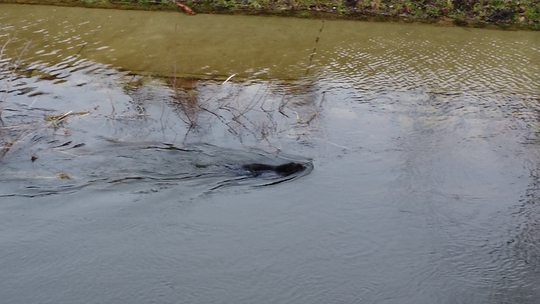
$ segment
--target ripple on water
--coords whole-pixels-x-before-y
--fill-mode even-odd
[[[25,196],[29,197],[49,195],[74,193],[89,186],[95,190],[113,188],[137,189],[138,193],[150,193],[160,188],[197,189],[199,194],[230,186],[264,186],[273,185],[292,180],[308,174],[312,169],[311,163],[306,160],[296,159],[295,161],[304,163],[308,168],[302,172],[284,177],[271,173],[254,176],[241,169],[241,164],[252,163],[278,164],[289,162],[290,158],[277,157],[269,154],[232,150],[209,145],[193,145],[180,148],[159,143],[127,143],[111,142],[97,150],[89,150],[88,145],[74,144],[70,141],[53,148],[50,142],[35,142],[28,148],[39,151],[39,157],[34,162],[25,157],[29,154],[21,148],[4,158],[2,172],[3,196]]]
[[[435,37],[373,37],[324,54],[330,61],[315,78],[295,85],[240,84],[215,85],[191,79],[176,82],[186,100],[195,95],[217,103],[230,101],[258,108],[255,121],[278,109],[282,99],[294,108],[284,126],[257,124],[256,132],[275,129],[279,140],[289,137],[308,151],[316,150],[325,166],[300,189],[283,185],[286,191],[245,191],[246,187],[282,181],[274,177],[246,178],[230,167],[247,161],[276,164],[292,160],[311,163],[306,159],[199,144],[178,144],[187,128],[173,89],[159,79],[145,86],[143,77],[125,74],[76,56],[30,64],[13,77],[3,115],[2,138],[14,141],[1,161],[0,190],[1,195],[38,196],[37,204],[2,203],[8,209],[19,211],[6,215],[4,224],[14,235],[4,234],[3,247],[21,252],[22,261],[9,252],[1,260],[25,269],[24,280],[11,280],[11,284],[45,286],[36,274],[60,274],[73,297],[93,299],[95,290],[106,290],[105,298],[128,298],[135,302],[152,302],[154,295],[208,302],[226,297],[231,302],[355,303],[532,303],[539,298],[538,281],[539,247],[537,182],[531,184],[511,218],[507,216],[524,183],[535,179],[525,175],[538,158],[530,157],[532,165],[526,166],[527,150],[515,138],[537,144],[538,69],[527,50],[529,45],[470,35],[463,42],[433,43]],[[51,59],[65,46],[82,48],[71,33],[65,32],[51,44],[36,52],[36,58]],[[192,132],[216,137],[235,130],[202,128]],[[50,119],[69,112],[80,112],[56,127]],[[212,189],[235,190],[233,195],[205,197]],[[60,193],[65,200],[55,209],[57,195],[47,200],[42,196]],[[91,46],[97,51],[111,51],[98,42]],[[270,101],[260,108],[253,106],[259,98]],[[114,200],[127,195],[126,203],[115,205]],[[186,212],[184,203],[198,206]],[[119,282],[132,285],[109,288]],[[46,286],[44,291],[57,290],[56,286]]]
[[[9,147],[2,153],[3,195],[41,196],[59,193],[73,193],[87,187],[102,188],[107,185],[134,184],[142,180],[152,184],[147,191],[189,184],[199,189],[199,193],[233,185],[259,186],[279,183],[308,174],[312,168],[311,161],[283,155],[279,157],[258,151],[246,152],[212,146],[186,148],[182,143],[179,148],[164,145],[159,142],[143,141],[144,137],[174,140],[185,127],[185,122],[178,110],[170,88],[157,81],[155,85],[145,86],[137,83],[137,76],[128,77],[126,74],[72,55],[61,62],[52,65],[42,62],[36,62],[11,74],[10,85],[3,111],[2,141]],[[295,159],[308,165],[308,169],[300,174],[282,178],[270,174],[251,179],[230,169],[226,166],[240,166],[246,163],[266,163],[275,165]],[[124,143],[106,139],[128,137],[133,140]],[[118,85],[125,81],[125,87]]]
[[[537,94],[540,84],[539,76],[540,68],[537,62],[531,62],[531,57],[536,51],[531,45],[520,40],[509,40],[505,38],[470,35],[463,37],[464,41],[458,41],[441,44],[436,41],[436,37],[428,38],[421,35],[412,35],[405,38],[372,38],[361,43],[354,43],[334,49],[328,66],[323,73],[328,73],[335,78],[346,79],[357,88],[375,90],[407,90],[421,88],[429,92],[454,93],[471,93],[478,92],[529,95]]]

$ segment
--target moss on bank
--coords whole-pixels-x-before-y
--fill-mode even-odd
[[[436,23],[450,25],[480,27],[496,27],[508,29],[540,29],[540,0],[185,0],[179,0],[199,13],[243,14],[256,15],[273,15],[331,19],[346,19],[380,21],[396,21]],[[0,3],[41,4],[68,6],[79,6],[99,8],[136,9],[145,10],[178,10],[174,0],[0,0]]]

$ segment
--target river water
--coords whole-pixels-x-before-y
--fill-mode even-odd
[[[0,210],[0,295],[3,303],[515,303],[537,303],[540,298],[540,124],[540,35],[535,32],[512,32],[402,24],[205,15],[190,17],[177,13],[120,11],[0,4],[0,103],[1,113]],[[253,177],[239,169],[244,163],[280,164],[292,161],[306,164],[307,170],[287,177],[269,173]]]

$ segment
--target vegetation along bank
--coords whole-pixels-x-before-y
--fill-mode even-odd
[[[540,0],[184,0],[11,0],[0,0],[1,3],[38,4],[100,8],[132,9],[147,10],[180,10],[188,14],[203,13],[266,15],[274,15],[310,18],[341,19],[348,19],[372,21],[391,21],[435,23],[445,25],[449,25],[511,29],[525,29],[540,30]]]

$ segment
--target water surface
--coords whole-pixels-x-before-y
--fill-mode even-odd
[[[173,13],[132,12],[0,5],[0,34],[2,45],[10,38],[0,64],[0,97],[2,109],[0,179],[0,294],[6,303],[449,303],[535,303],[540,296],[539,181],[539,35],[534,32],[511,32],[412,25],[229,16],[185,16]],[[314,167],[292,179],[272,185],[276,177],[244,178],[228,168],[247,162],[281,163],[289,161],[306,162]]]

